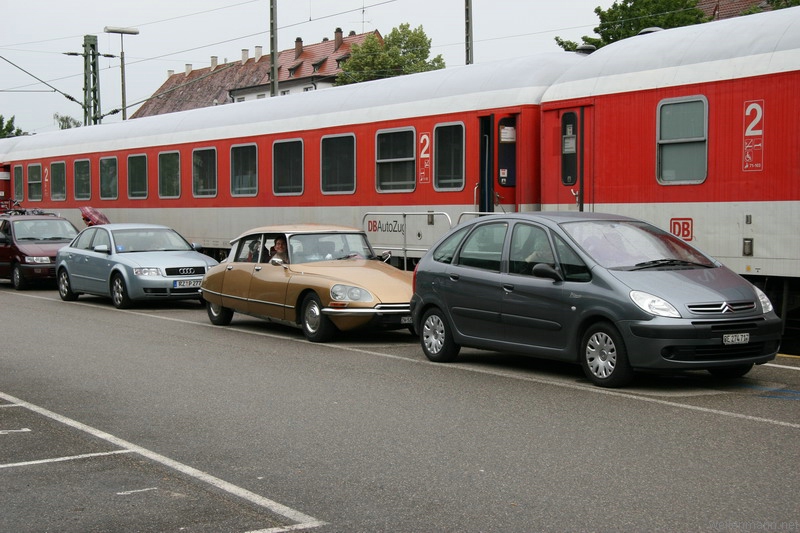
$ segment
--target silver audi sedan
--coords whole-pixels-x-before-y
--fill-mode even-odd
[[[677,237],[646,222],[621,216],[592,213],[545,212],[481,217],[456,227],[424,256],[416,267],[411,307],[415,328],[420,332],[422,348],[429,360],[443,362],[455,359],[461,346],[519,353],[581,364],[588,379],[599,386],[613,387],[629,384],[636,370],[706,370],[720,377],[741,377],[753,367],[774,359],[780,345],[781,323],[766,295],[745,279]]]
[[[193,299],[202,300],[200,285],[206,271],[217,264],[216,260],[200,252],[200,247],[189,243],[175,230],[165,226],[149,224],[120,224],[94,225],[85,229],[73,239],[71,243],[58,251],[56,261],[58,288],[61,299],[67,301],[75,301],[81,293],[110,297],[114,306],[121,309],[131,307],[134,301],[144,301]]]

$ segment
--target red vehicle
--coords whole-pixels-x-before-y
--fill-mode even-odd
[[[80,206],[92,205],[116,222],[141,221],[170,225],[208,251],[227,252],[230,239],[253,226],[318,222],[364,227],[377,249],[394,249],[414,260],[467,212],[558,210],[606,211],[645,219],[684,238],[765,289],[784,316],[800,299],[800,203],[800,130],[792,123],[800,108],[800,7],[641,35],[614,43],[590,55],[560,52],[461,67],[305,93],[0,141],[0,163],[10,174],[14,198],[33,206],[57,210],[78,223]]]

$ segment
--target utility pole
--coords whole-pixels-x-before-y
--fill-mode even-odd
[[[473,63],[473,43],[472,20],[473,20],[472,13],[472,0],[465,0],[465,36],[466,58],[466,64],[468,65]]]
[[[271,59],[270,82],[270,96],[274,97],[278,95],[278,65],[278,56],[277,23],[277,0],[270,0],[270,55]]]
[[[84,68],[84,101],[83,105],[84,111],[84,125],[98,124],[102,121],[101,111],[99,78],[98,53],[97,36],[93,35],[85,35],[83,48]]]
[[[106,33],[115,33],[120,35],[121,48],[120,55],[121,77],[121,96],[122,120],[127,120],[126,86],[125,69],[124,48],[123,39],[124,35],[138,35],[140,31],[136,28],[127,28],[106,26],[103,31]]]

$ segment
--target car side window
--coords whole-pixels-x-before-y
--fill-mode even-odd
[[[94,234],[98,231],[95,229],[88,229],[80,234],[72,247],[83,250],[87,250],[91,249],[91,244]]]
[[[552,249],[545,230],[541,227],[519,223],[514,226],[511,239],[509,257],[509,273],[516,274],[532,275],[533,267],[540,262],[555,266],[555,261]]]
[[[262,235],[250,235],[239,241],[237,252],[234,261],[237,262],[258,262],[261,247]]]
[[[433,260],[439,262],[447,264],[451,264],[455,255],[456,251],[464,236],[468,228],[466,227],[455,232],[449,236],[437,247],[432,256]]]
[[[560,270],[566,281],[583,282],[587,282],[591,280],[591,274],[589,269],[586,265],[569,245],[561,238],[557,235],[554,235],[555,248],[558,256],[558,261]]]
[[[499,272],[500,270],[503,246],[508,225],[503,221],[502,223],[487,223],[476,227],[466,239],[458,257],[458,265]]]
[[[110,238],[107,231],[101,230],[97,230],[91,246],[92,246],[92,250],[98,246],[105,245],[111,250],[111,245]]]

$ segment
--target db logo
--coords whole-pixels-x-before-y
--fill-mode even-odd
[[[670,232],[682,239],[686,241],[693,241],[693,219],[689,218],[674,218],[670,220]]]

